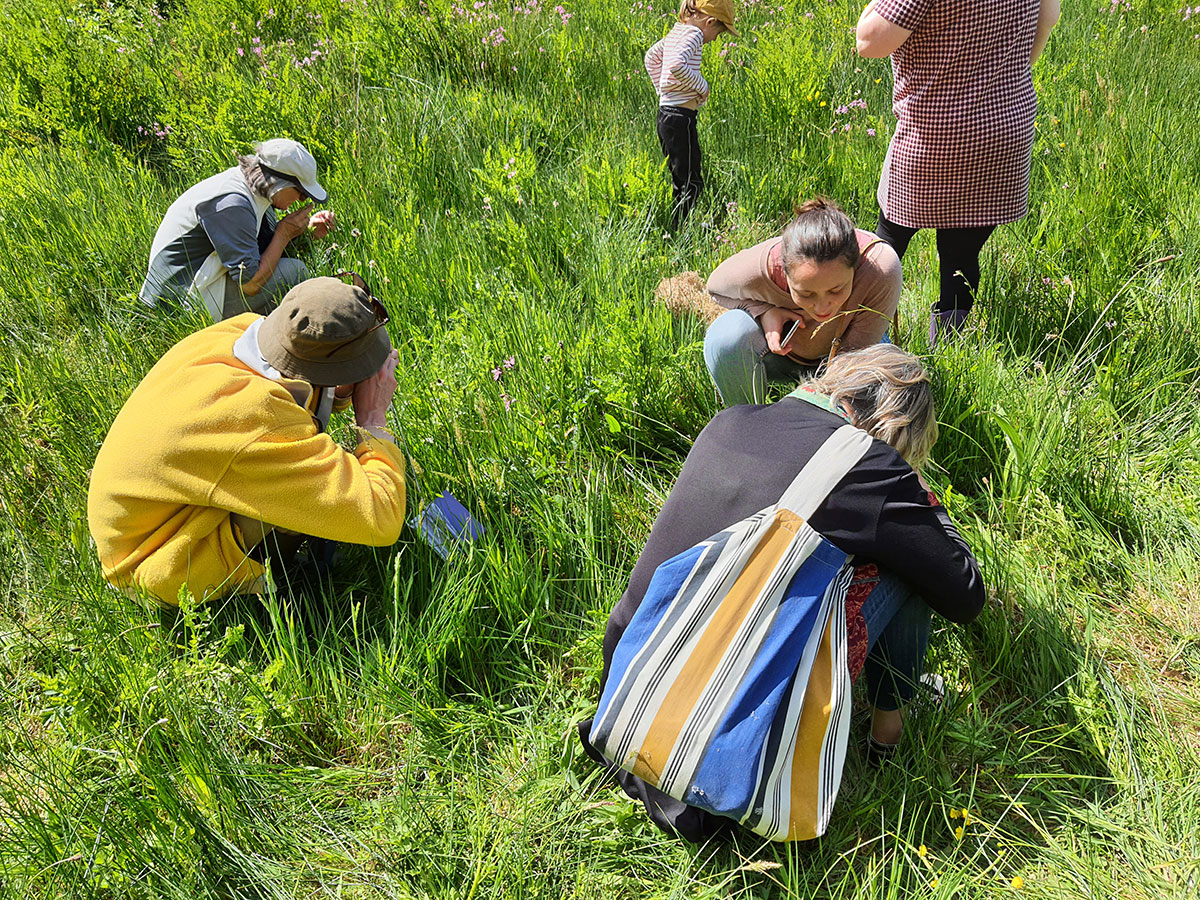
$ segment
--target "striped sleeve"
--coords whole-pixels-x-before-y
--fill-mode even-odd
[[[709,93],[709,85],[700,72],[703,43],[703,35],[697,27],[677,26],[665,37],[660,82],[660,95],[678,102],[696,99],[705,100]]]
[[[656,93],[660,93],[660,86],[663,58],[663,49],[665,38],[651,46],[644,56],[644,64],[646,71],[654,86]]]

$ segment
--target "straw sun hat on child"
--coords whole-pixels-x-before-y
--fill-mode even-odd
[[[703,14],[714,17],[723,24],[728,31],[735,37],[739,35],[734,26],[734,13],[732,3],[728,0],[692,0],[690,5]]]

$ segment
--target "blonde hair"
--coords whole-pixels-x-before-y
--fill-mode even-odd
[[[919,359],[891,344],[878,344],[867,348],[838,355],[814,378],[808,382],[809,387],[830,397],[835,405],[848,408],[853,424],[892,447],[916,470],[927,460],[939,434],[929,375]]]
[[[694,4],[693,0],[681,0],[677,17],[680,22],[685,22],[687,17],[700,14],[699,9]]]

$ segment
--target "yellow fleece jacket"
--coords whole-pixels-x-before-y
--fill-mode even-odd
[[[338,541],[386,547],[398,539],[405,513],[404,459],[396,445],[367,436],[351,454],[322,432],[284,386],[252,370],[234,356],[233,344],[258,316],[247,313],[204,329],[175,344],[149,372],[119,412],[96,458],[88,494],[88,520],[106,579],[120,588],[132,587],[175,605],[184,586],[197,598],[211,598],[251,586],[264,572],[260,564],[248,558],[230,518],[232,512],[280,528]]]

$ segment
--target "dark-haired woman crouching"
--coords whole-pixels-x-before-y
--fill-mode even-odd
[[[807,201],[781,235],[742,251],[721,263],[708,279],[707,288],[714,301],[730,310],[714,321],[705,335],[704,360],[725,406],[765,402],[767,382],[798,382],[823,360],[840,351],[859,349],[878,343],[885,335],[898,307],[901,293],[901,266],[894,249],[871,233],[857,228],[834,202],[821,198]]]

